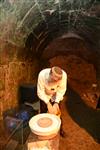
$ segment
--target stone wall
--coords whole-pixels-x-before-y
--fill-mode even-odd
[[[37,64],[38,64],[36,59],[32,58],[31,59],[25,56],[29,53],[26,54],[24,49],[17,48],[8,44],[2,49],[0,49],[0,119],[2,119],[2,115],[4,111],[10,108],[13,108],[18,105],[18,89],[21,84],[26,83],[36,83],[36,79],[38,70]],[[20,55],[19,53],[20,51]]]

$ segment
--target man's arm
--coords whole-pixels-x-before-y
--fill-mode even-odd
[[[56,97],[55,102],[59,103],[63,98],[64,95],[67,89],[67,75],[64,71],[63,76],[61,83],[58,88],[56,95]]]
[[[45,84],[43,80],[43,78],[40,73],[38,77],[37,89],[37,93],[38,97],[42,100],[47,104],[48,103],[50,98],[45,92],[45,85],[43,84]]]

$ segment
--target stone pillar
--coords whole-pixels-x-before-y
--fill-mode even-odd
[[[59,150],[59,141],[60,137],[58,133],[55,137],[54,137],[50,139],[44,140],[39,139],[35,134],[31,133],[30,134],[26,142],[26,150],[32,150],[37,149],[38,150],[42,149],[40,150],[46,150],[44,149],[49,150]]]

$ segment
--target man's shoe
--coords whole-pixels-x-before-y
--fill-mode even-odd
[[[61,137],[65,138],[67,135],[65,131],[61,129],[60,132]]]

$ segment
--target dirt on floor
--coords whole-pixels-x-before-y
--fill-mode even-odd
[[[82,100],[78,94],[70,89],[68,89],[67,93],[62,103],[62,116],[63,128],[66,133],[66,137],[64,138],[60,137],[60,150],[100,150],[100,110],[95,110],[86,105],[83,100]]]

